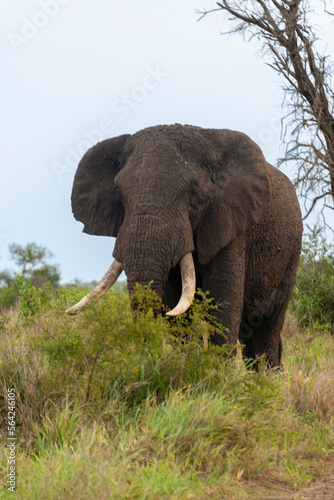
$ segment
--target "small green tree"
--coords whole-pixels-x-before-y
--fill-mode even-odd
[[[51,265],[46,262],[54,256],[46,247],[40,246],[35,243],[30,243],[24,246],[13,243],[9,247],[10,255],[18,270],[18,275],[25,279],[30,275],[30,282],[34,287],[39,288],[48,281],[53,286],[58,288],[60,280],[60,273],[57,265]],[[0,272],[0,307],[9,307],[15,303],[19,293],[18,287],[15,275],[12,271],[6,270]]]
[[[40,246],[35,243],[30,243],[25,246],[13,243],[9,247],[9,251],[11,255],[11,258],[19,269],[19,274],[24,277],[28,275],[31,277],[31,281],[34,286],[38,288],[45,282],[50,281],[53,286],[59,286],[60,274],[58,267],[54,265],[47,264],[47,260],[53,257],[53,255],[46,247]]]

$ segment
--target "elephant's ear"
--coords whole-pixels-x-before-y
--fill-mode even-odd
[[[271,186],[268,166],[260,148],[245,134],[228,130],[203,130],[202,133],[211,146],[211,160],[208,166],[213,184],[212,195],[198,232],[197,239],[198,256],[200,263],[206,264],[222,249],[240,235],[244,233],[254,224],[260,220],[266,210],[271,194]]]
[[[84,226],[83,231],[90,234],[116,237],[124,217],[124,209],[119,192],[115,189],[114,182],[114,178],[123,166],[124,162],[123,150],[129,135],[122,135],[122,136],[100,142],[89,150],[83,157],[79,164],[74,180],[71,199],[73,215],[79,221],[83,222]]]

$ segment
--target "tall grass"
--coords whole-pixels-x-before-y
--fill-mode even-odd
[[[17,397],[18,477],[18,494],[20,498],[112,499],[248,498],[251,493],[256,498],[268,498],[268,488],[302,486],[321,474],[321,465],[333,453],[334,379],[334,338],[323,328],[320,334],[315,328],[299,329],[294,318],[289,316],[284,333],[284,372],[274,374],[263,369],[256,373],[247,371],[241,361],[232,357],[228,349],[206,346],[211,327],[204,319],[210,314],[210,303],[203,297],[202,303],[195,303],[189,321],[179,319],[172,323],[161,317],[154,317],[155,296],[143,290],[137,290],[138,305],[145,303],[134,321],[127,294],[112,292],[81,315],[73,318],[64,314],[65,309],[81,297],[77,289],[54,292],[48,285],[37,290],[27,282],[21,284],[21,299],[19,308],[1,316],[0,365],[2,440],[6,440],[6,394],[8,388],[15,388]],[[0,476],[4,481],[0,496],[6,497],[7,456],[2,447]]]

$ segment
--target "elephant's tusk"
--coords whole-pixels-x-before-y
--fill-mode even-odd
[[[182,282],[182,294],[179,302],[175,308],[165,314],[168,316],[176,316],[182,314],[187,311],[191,304],[193,300],[195,292],[196,284],[196,278],[193,258],[191,252],[184,255],[180,262],[180,266]]]
[[[97,300],[103,296],[111,287],[115,283],[122,271],[122,264],[115,259],[112,264],[106,273],[98,284],[82,299],[78,303],[67,310],[66,312],[71,315],[74,315],[82,311],[93,301]]]

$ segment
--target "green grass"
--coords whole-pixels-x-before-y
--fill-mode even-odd
[[[191,323],[180,319],[171,325],[167,320],[153,315],[155,299],[151,294],[134,322],[127,295],[110,292],[101,302],[75,318],[65,315],[64,310],[81,296],[76,290],[55,293],[49,286],[36,290],[27,283],[23,285],[20,308],[1,315],[0,365],[1,440],[6,443],[7,388],[16,389],[17,457],[17,495],[24,499],[126,499],[255,498],[267,498],[277,485],[298,488],[321,476],[326,462],[332,460],[334,445],[334,339],[327,329],[299,328],[293,316],[289,315],[284,332],[284,371],[277,374],[262,369],[257,373],[247,371],[240,357],[232,358],[226,349],[205,347],[210,328],[201,318],[209,314],[210,303],[194,304]],[[6,487],[7,459],[5,448],[0,449],[1,498],[9,497]],[[138,290],[138,303],[142,303],[144,291]]]

